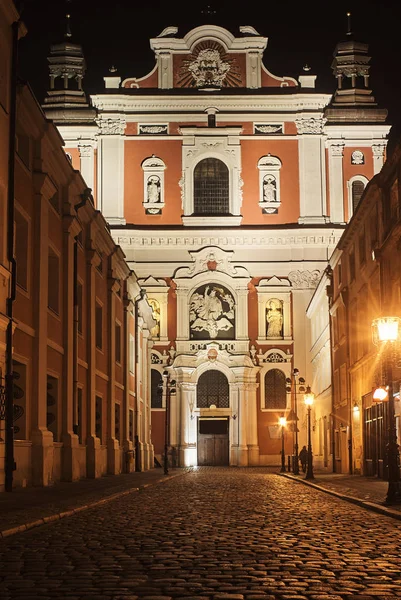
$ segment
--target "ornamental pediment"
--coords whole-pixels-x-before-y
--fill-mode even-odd
[[[182,278],[192,278],[201,273],[212,272],[218,272],[226,274],[232,277],[239,278],[243,277],[249,279],[250,275],[245,267],[232,264],[232,260],[234,255],[234,251],[224,251],[219,248],[207,247],[197,251],[189,251],[193,263],[192,265],[179,268],[175,275],[175,279]]]

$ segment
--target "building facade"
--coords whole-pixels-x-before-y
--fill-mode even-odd
[[[372,320],[382,316],[400,316],[400,285],[399,258],[401,146],[399,144],[380,172],[369,184],[355,213],[330,261],[331,277],[329,292],[332,338],[333,400],[333,428],[335,455],[335,470],[339,472],[361,473],[370,476],[387,477],[387,453],[389,437],[389,398],[382,402],[375,401],[372,391],[379,386],[387,386],[385,357],[372,342]],[[401,433],[400,422],[401,415],[399,394],[400,378],[399,348],[395,347],[392,369],[396,433],[399,441]]]
[[[55,126],[46,118],[27,84],[19,84],[12,76],[13,49],[11,33],[15,32],[15,51],[18,35],[23,29],[12,2],[2,2],[0,47],[5,77],[0,79],[0,181],[1,233],[0,364],[1,386],[0,422],[0,491],[11,491],[13,486],[48,485],[61,480],[68,481],[154,467],[154,451],[150,436],[150,403],[149,398],[151,331],[156,323],[152,316],[152,309],[125,259],[123,251],[114,241],[104,217],[95,207],[91,192],[78,170],[74,170],[62,147],[63,142]],[[11,257],[7,254],[11,231]]]
[[[334,95],[317,91],[315,76],[304,70],[297,79],[272,74],[263,63],[267,42],[253,27],[241,27],[237,36],[217,25],[203,25],[181,35],[171,26],[149,42],[155,54],[155,68],[143,77],[122,78],[114,72],[105,77],[105,90],[87,99],[81,85],[85,60],[78,46],[53,47],[49,57],[51,85],[43,107],[48,117],[54,120],[65,142],[65,149],[95,195],[95,203],[109,224],[114,239],[122,248],[142,290],[146,290],[157,324],[152,333],[151,365],[152,439],[158,459],[162,456],[167,403],[170,459],[180,465],[226,464],[242,466],[278,464],[281,445],[278,417],[298,415],[299,443],[306,443],[306,420],[303,404],[288,381],[296,368],[308,384],[313,382],[310,323],[305,315],[315,289],[368,181],[382,168],[387,136],[386,111],[378,108],[370,91],[367,46],[350,38],[336,46],[332,68],[338,84]],[[322,438],[322,461],[328,465],[332,459],[330,427],[326,422]],[[294,453],[294,422],[286,435],[286,454]],[[164,371],[176,393],[161,393]],[[78,75],[67,67],[72,52],[81,70]],[[320,382],[321,393],[329,394],[326,382]]]

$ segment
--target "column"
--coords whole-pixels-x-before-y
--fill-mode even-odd
[[[238,466],[249,466],[248,457],[248,440],[247,436],[248,422],[247,393],[245,384],[242,383],[238,385],[239,400],[238,407],[238,433],[239,437],[238,444]]]
[[[100,131],[98,147],[98,184],[97,189],[98,207],[102,212],[108,223],[114,225],[125,224],[124,211],[124,143],[125,119],[119,116],[109,118],[103,117],[97,120]]]
[[[64,481],[73,481],[79,479],[80,474],[78,454],[79,444],[78,436],[73,431],[73,419],[77,398],[77,333],[77,324],[74,313],[74,293],[77,276],[75,269],[74,255],[76,242],[75,237],[80,231],[80,227],[76,219],[72,217],[64,217],[63,222],[64,229],[63,250],[63,334],[64,345],[63,366],[63,379],[61,383],[61,392],[62,434],[61,439],[63,443],[62,454],[61,476]]]
[[[33,301],[35,337],[33,343],[32,378],[32,430],[31,434],[32,446],[32,485],[37,486],[46,486],[52,483],[53,461],[53,435],[47,428],[47,358],[48,282],[48,203],[42,195],[42,187],[44,183],[43,178],[39,183],[40,188],[35,195],[34,206],[34,237],[32,246],[34,250],[35,282],[33,286]],[[43,174],[37,174],[37,177],[44,176]]]
[[[257,50],[252,51],[248,51],[246,57],[246,79],[247,83],[246,86],[247,88],[256,89],[261,87],[261,52]]]
[[[330,142],[329,149],[329,180],[330,202],[330,220],[334,223],[344,223],[344,199],[343,176],[343,162],[344,142]]]
[[[256,392],[259,384],[255,383],[247,383],[246,388],[247,402],[248,414],[247,418],[248,422],[248,431],[247,435],[248,447],[248,456],[249,466],[259,466],[259,447],[258,440],[257,417],[257,397]]]
[[[135,468],[135,464],[133,460],[128,460],[129,456],[133,458],[133,444],[129,437],[129,416],[130,404],[129,400],[130,382],[130,326],[132,302],[128,295],[126,288],[126,281],[124,285],[125,290],[123,302],[124,312],[124,320],[122,333],[124,342],[123,345],[123,383],[124,387],[122,409],[122,445],[124,452],[125,472],[133,472]]]
[[[378,143],[372,145],[373,161],[373,167],[374,175],[375,175],[380,172],[383,166],[384,162],[384,154],[386,146],[384,143]]]
[[[236,313],[236,338],[239,340],[249,340],[248,329],[248,291],[247,287],[244,289],[236,289],[237,293],[238,303]],[[246,285],[249,284],[247,280]]]
[[[86,271],[87,313],[87,329],[86,333],[88,370],[87,371],[87,389],[86,400],[87,422],[86,440],[87,454],[87,478],[96,478],[102,475],[100,456],[100,440],[96,435],[96,418],[95,414],[96,410],[96,340],[95,336],[96,328],[95,314],[96,308],[96,282],[95,269],[99,262],[99,256],[93,246],[86,252],[87,267]]]
[[[78,144],[78,148],[80,156],[80,169],[82,176],[86,183],[88,188],[90,188],[94,192],[95,178],[94,148],[93,145],[83,141]]]
[[[196,428],[197,424],[197,419],[191,419],[191,415],[190,406],[196,406],[196,383],[179,383],[180,393],[181,419],[181,436],[179,452],[180,466],[184,467],[197,465],[197,432]]]
[[[108,300],[107,304],[108,322],[108,378],[109,378],[107,390],[107,429],[108,435],[106,444],[107,446],[107,472],[112,475],[120,473],[120,453],[119,442],[115,436],[115,341],[115,295],[119,287],[119,282],[112,277],[108,277]],[[113,262],[113,256],[108,259]]]
[[[325,169],[323,135],[323,129],[324,121],[320,114],[318,117],[298,118],[296,122],[298,134],[300,195],[300,212],[299,223],[323,223],[327,222],[325,175]]]

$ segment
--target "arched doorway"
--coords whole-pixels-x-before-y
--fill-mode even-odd
[[[229,416],[199,416],[198,421],[197,444],[198,466],[225,466],[229,465]],[[229,408],[229,386],[228,381],[224,374],[217,370],[209,370],[202,374],[198,381],[197,390],[197,408]]]

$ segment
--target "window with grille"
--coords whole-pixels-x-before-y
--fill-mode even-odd
[[[160,372],[155,369],[151,369],[151,408],[162,408],[162,377]]]
[[[229,386],[228,381],[224,374],[216,370],[208,370],[200,376],[197,387],[197,408],[208,408],[212,405],[214,405],[218,408],[229,408]]]
[[[265,376],[265,409],[280,409],[282,410],[286,409],[286,378],[284,373],[278,369],[268,370]]]
[[[230,214],[229,205],[229,172],[227,166],[221,161],[215,158],[208,158],[199,162],[196,166],[194,172],[194,215],[226,215]]]
[[[354,213],[359,203],[365,188],[365,184],[361,181],[356,180],[352,182],[351,192],[352,198],[352,207]]]

